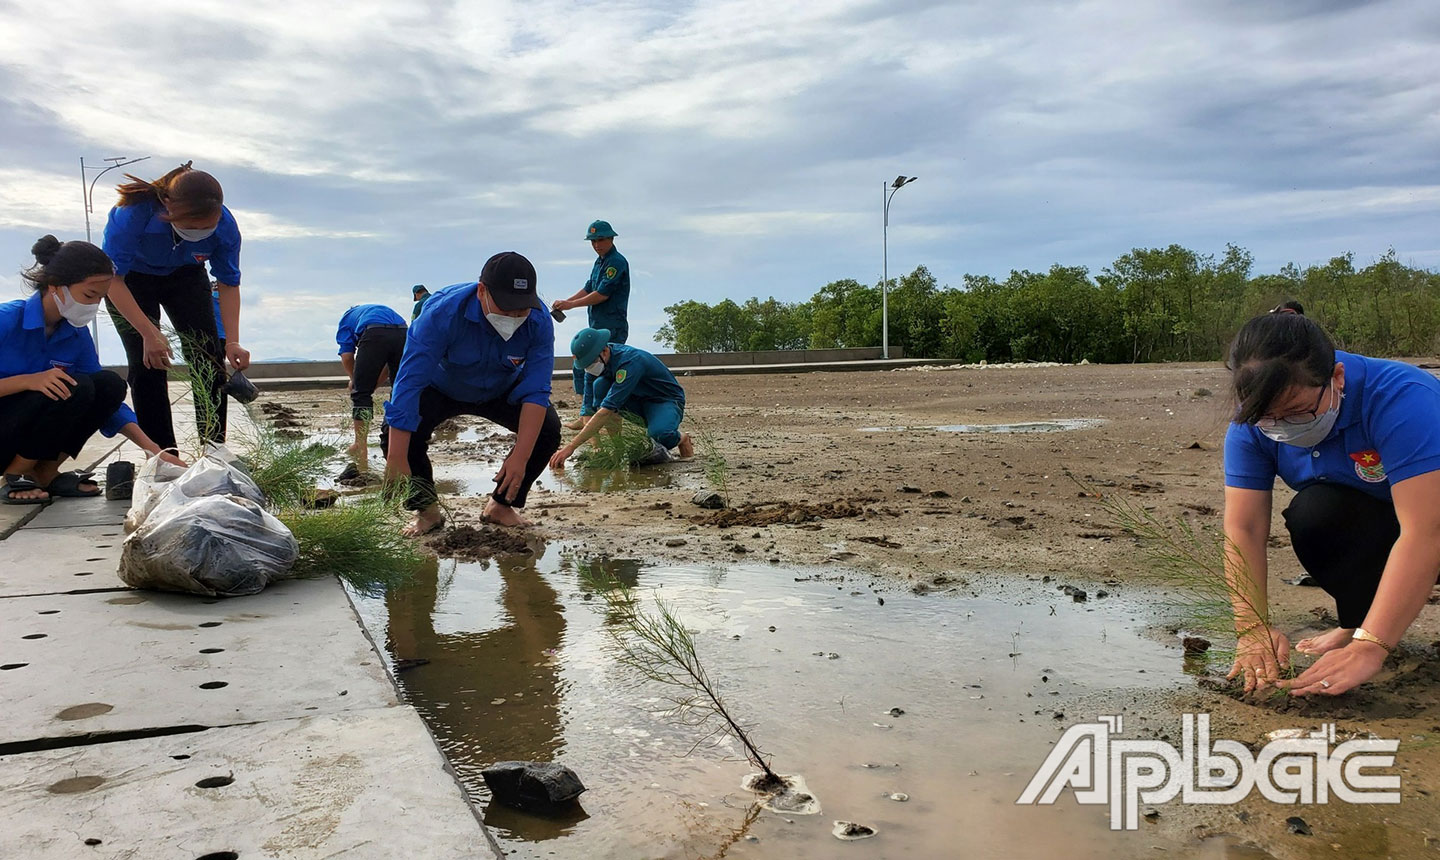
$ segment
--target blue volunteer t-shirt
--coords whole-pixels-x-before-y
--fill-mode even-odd
[[[193,242],[180,239],[169,223],[160,218],[165,208],[153,200],[133,205],[113,207],[110,211],[103,238],[103,248],[115,265],[116,273],[122,277],[132,271],[155,275],[168,275],[183,266],[209,263],[210,274],[221,284],[240,286],[239,260],[241,235],[233,215],[224,206],[215,231],[204,240]]]
[[[605,256],[597,258],[585,286],[585,292],[600,292],[608,297],[606,301],[588,307],[588,323],[590,328],[602,328],[610,330],[612,342],[623,343],[628,339],[628,302],[630,294],[630,276],[628,262],[624,256],[613,247]]]
[[[1277,475],[1295,491],[1324,480],[1354,487],[1381,499],[1390,500],[1392,484],[1440,469],[1440,381],[1426,371],[1401,362],[1363,357],[1336,350],[1336,360],[1344,366],[1343,398],[1336,424],[1329,435],[1312,449],[1271,441],[1254,425],[1232,423],[1226,433],[1224,462],[1226,487],[1272,491]]]
[[[63,320],[57,325],[53,334],[46,336],[42,291],[36,291],[29,299],[12,301],[0,305],[0,379],[58,368],[73,376],[78,373],[88,375],[100,372],[101,367],[89,329],[76,327]],[[129,406],[123,403],[100,428],[104,436],[113,437],[126,424],[138,422],[135,414]]]
[[[352,307],[345,312],[340,319],[336,338],[341,355],[355,352],[358,339],[370,325],[407,325],[401,315],[388,306],[377,304],[367,304]]]
[[[419,403],[424,388],[432,386],[453,399],[471,404],[503,398],[509,403],[549,406],[554,362],[554,325],[547,308],[532,309],[526,320],[507,342],[483,316],[475,281],[444,287],[430,296],[420,317],[412,324],[389,400],[385,405],[386,424],[399,430],[415,431],[420,424]]]
[[[597,377],[594,388],[595,398],[601,408],[617,411],[634,408],[633,401],[671,401],[685,404],[685,394],[672,373],[657,357],[644,350],[615,343],[610,343],[611,357],[602,373]]]

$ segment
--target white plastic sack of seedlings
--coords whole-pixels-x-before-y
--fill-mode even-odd
[[[132,532],[139,527],[160,496],[169,484],[187,472],[186,468],[162,460],[158,457],[151,457],[141,466],[134,480],[131,499],[132,503],[124,520],[124,528],[127,533]]]
[[[125,520],[126,532],[132,532],[143,524],[147,516],[166,494],[176,487],[188,497],[195,498],[211,495],[238,495],[259,503],[264,501],[263,494],[253,480],[242,470],[233,464],[234,457],[224,446],[210,443],[204,456],[187,468],[167,463],[156,457],[147,461],[136,477],[132,498],[132,504]]]
[[[121,580],[133,587],[178,591],[209,596],[239,596],[258,593],[271,582],[283,578],[298,558],[299,546],[288,528],[253,500],[235,495],[188,496],[173,485],[134,533],[124,540],[119,570]]]

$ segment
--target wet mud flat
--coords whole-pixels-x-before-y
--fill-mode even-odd
[[[576,547],[553,545],[528,554],[475,563],[442,562],[417,587],[359,603],[366,623],[393,663],[405,698],[420,710],[511,857],[684,857],[831,858],[848,849],[879,857],[1155,857],[1202,857],[1425,856],[1426,798],[1413,781],[1402,807],[1162,806],[1134,832],[1111,832],[1105,806],[1078,806],[1066,795],[1054,806],[1018,806],[1015,802],[1066,726],[1124,714],[1129,737],[1178,739],[1181,710],[1217,712],[1217,732],[1258,744],[1264,732],[1228,721],[1224,704],[1257,709],[1199,689],[1178,640],[1153,624],[1166,596],[1132,589],[1125,596],[1077,602],[1048,582],[1016,582],[980,596],[959,588],[914,594],[862,573],[744,563],[708,567],[589,557]],[[649,597],[666,598],[695,633],[704,659],[778,771],[801,774],[821,807],[814,816],[757,809],[741,781],[752,770],[733,742],[698,743],[704,735],[665,715],[664,691],[642,685],[615,661],[604,602],[584,589],[578,572],[591,564]],[[575,811],[559,818],[535,816],[491,803],[479,771],[495,760],[557,760],[577,770],[589,788]],[[1334,719],[1342,731],[1361,731],[1364,720],[1338,718],[1321,707],[1264,711],[1264,727],[1302,727]],[[863,847],[845,848],[836,839],[838,821],[875,831]],[[1289,833],[1286,817],[1303,814],[1314,835]]]
[[[1145,564],[1136,546],[1070,476],[1206,530],[1219,528],[1223,499],[1220,449],[1227,420],[1224,370],[1217,364],[681,378],[688,391],[687,425],[713,434],[728,463],[729,510],[706,512],[689,501],[706,480],[702,463],[684,462],[621,477],[547,474],[528,508],[537,538],[580,548],[586,556],[638,557],[659,568],[760,567],[789,584],[806,571],[856,578],[886,600],[993,597],[1059,577],[1026,600],[1064,583],[1089,591],[1091,601],[1079,611],[1099,612],[1099,589],[1131,601]],[[1301,809],[1255,800],[1233,807],[1164,806],[1141,830],[1168,845],[1212,852],[1200,856],[1430,857],[1440,833],[1440,695],[1432,675],[1440,639],[1440,608],[1430,605],[1405,640],[1406,651],[1375,684],[1333,701],[1237,700],[1210,679],[1181,676],[1174,687],[1137,692],[1145,720],[1125,724],[1142,737],[1178,737],[1181,713],[1210,713],[1214,734],[1259,746],[1269,731],[1335,724],[1340,733],[1367,733],[1403,740],[1397,765],[1406,785],[1400,805],[1381,808],[1337,804]],[[1290,494],[1277,488],[1269,589],[1277,625],[1295,639],[1334,625],[1333,604],[1319,589],[1287,585],[1299,572],[1279,518]],[[472,522],[484,490],[509,439],[459,439],[454,449],[437,454],[437,475],[464,475],[446,500],[459,523]],[[992,819],[974,820],[974,829],[1028,827],[1031,820],[1104,826],[1103,808],[1068,806],[1063,802],[1015,825],[1011,809],[995,799]],[[1119,670],[1071,706],[1041,731],[1052,744],[1070,721],[1091,720],[1115,707],[1110,689],[1128,689]],[[1180,668],[1176,630],[1185,621],[1163,602],[1143,608],[1140,600],[1132,622]],[[313,392],[313,402],[292,403],[312,432],[345,423],[349,406],[339,392]],[[1057,647],[1106,655],[1116,629],[1107,625],[1105,641],[1061,639]],[[957,432],[953,426],[1038,425],[1048,429],[1025,432]],[[884,827],[876,837],[829,849],[877,851],[889,841]],[[823,801],[827,792],[813,774],[777,755],[777,766],[803,772]],[[826,832],[836,818],[875,823],[825,803]],[[1284,819],[1299,811],[1314,835],[1290,834]],[[704,818],[714,801],[674,801]],[[490,561],[482,578],[503,582],[504,567]],[[1074,853],[1073,837],[1084,829],[1067,831],[1056,852]],[[457,594],[462,576],[441,577],[447,594]],[[728,768],[716,795],[737,790]],[[998,748],[1022,742],[1013,732],[997,740]],[[1053,427],[1072,418],[1104,424]],[[471,689],[502,663],[489,663]],[[1039,714],[1014,730],[1033,731]],[[658,850],[622,856],[670,856]],[[991,856],[1032,856],[999,849]]]

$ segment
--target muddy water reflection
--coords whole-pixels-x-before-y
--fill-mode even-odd
[[[711,569],[645,566],[625,560],[598,560],[613,575],[664,595],[694,632],[706,662],[779,770],[802,773],[825,809],[817,817],[756,814],[739,783],[749,769],[733,744],[693,748],[695,733],[656,714],[664,702],[612,661],[601,602],[587,599],[576,578],[577,561],[552,547],[543,557],[479,565],[442,564],[436,574],[404,593],[362,603],[362,615],[396,660],[431,660],[398,676],[407,699],[423,713],[475,801],[489,804],[479,769],[504,759],[558,760],[576,769],[591,790],[581,797],[584,813],[556,822],[488,805],[486,820],[511,857],[606,858],[831,858],[859,851],[868,857],[1151,857],[1158,843],[1175,856],[1224,856],[1151,833],[1110,833],[1103,808],[1081,808],[1066,799],[1052,807],[1015,807],[1014,801],[1057,737],[1055,712],[1108,689],[1106,706],[1124,707],[1140,688],[1181,684],[1179,653],[1140,637],[1137,607],[1113,600],[1087,604],[1059,602],[1047,591],[982,598],[884,593],[885,605],[859,580],[796,579],[796,570],[742,565]],[[875,839],[844,845],[830,835],[833,818],[858,821],[880,831]],[[1062,718],[1066,724],[1095,717],[1078,709]]]

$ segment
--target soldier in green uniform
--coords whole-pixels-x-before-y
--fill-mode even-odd
[[[589,328],[609,330],[609,342],[623,345],[628,339],[628,303],[630,295],[630,274],[627,260],[614,246],[615,232],[608,221],[596,220],[589,225],[586,236],[597,256],[589,278],[583,288],[572,296],[552,303],[553,310],[567,311],[579,307],[587,308]],[[595,377],[584,373],[583,368],[576,366],[573,370],[574,388],[582,399],[580,418],[566,425],[571,429],[583,429],[587,418],[596,412]]]

